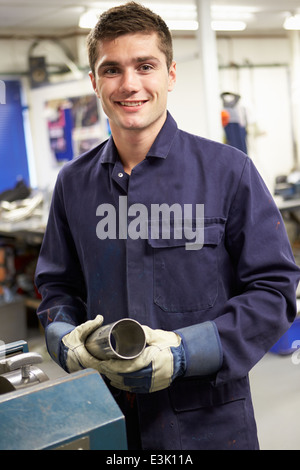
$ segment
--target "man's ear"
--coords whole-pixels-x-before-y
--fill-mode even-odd
[[[176,63],[177,62],[173,61],[169,69],[169,82],[168,91],[172,91],[175,85],[176,81]]]
[[[89,75],[92,85],[93,89],[99,99],[99,97],[97,89],[96,81],[94,75],[92,71],[91,72],[90,70]]]

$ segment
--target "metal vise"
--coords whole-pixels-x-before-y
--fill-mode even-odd
[[[41,371],[37,372],[36,364],[41,361],[40,355],[33,353],[28,353],[27,343],[21,342],[24,347],[25,353],[12,355],[15,351],[20,352],[14,343],[7,345],[6,358],[0,360],[0,400],[1,425],[0,430],[0,450],[42,450],[46,449],[69,450],[127,450],[125,419],[99,373],[92,369],[88,369],[51,380]]]

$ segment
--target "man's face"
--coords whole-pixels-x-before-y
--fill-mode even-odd
[[[98,48],[98,58],[95,65],[95,76],[90,73],[92,84],[95,91],[102,104],[103,110],[109,119],[112,132],[123,130],[131,130],[160,129],[166,119],[167,95],[174,87],[176,76],[176,67],[174,62],[168,71],[165,54],[158,48],[158,37],[156,33],[148,34],[130,34],[121,36],[117,39],[100,42]]]

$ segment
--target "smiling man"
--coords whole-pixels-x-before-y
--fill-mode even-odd
[[[48,223],[36,271],[36,284],[42,295],[38,316],[45,329],[47,347],[52,358],[69,373],[90,366],[101,373],[125,416],[129,449],[171,450],[176,449],[259,449],[248,377],[249,371],[291,325],[296,313],[296,291],[299,275],[279,211],[250,159],[238,150],[179,130],[174,120],[167,110],[167,98],[176,81],[176,67],[173,60],[171,35],[164,21],[147,8],[132,2],[106,11],[89,35],[88,44],[92,86],[109,120],[112,134],[108,140],[64,166],[58,177],[53,196]],[[99,361],[86,351],[85,342],[90,333],[102,325],[126,317],[134,318],[143,325],[148,345],[137,359]],[[195,234],[198,249],[187,249],[193,241],[187,234]],[[203,237],[198,238],[194,227],[203,229]],[[105,231],[106,222],[111,230]]]
[[[149,133],[158,132],[161,128],[166,118],[167,92],[172,90],[175,80],[175,63],[173,62],[168,70],[164,53],[159,50],[157,34],[153,33],[149,34],[137,33],[133,36],[125,35],[112,41],[102,41],[98,47],[99,52],[98,59],[95,65],[95,75],[90,71],[90,76],[96,93],[100,100],[106,113],[115,129],[120,128],[138,130],[145,130]],[[141,55],[136,57],[137,50]]]
[[[166,120],[167,110],[167,93],[173,89],[176,78],[176,65],[173,61],[169,66],[166,62],[166,55],[159,47],[159,38],[156,32],[149,31],[123,35],[112,40],[106,38],[101,40],[97,44],[98,57],[90,74],[93,87],[109,120],[114,140],[126,172],[131,173],[131,168],[144,159],[153,142],[153,136],[157,135]]]

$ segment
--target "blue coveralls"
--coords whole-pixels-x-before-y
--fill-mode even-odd
[[[130,176],[125,173],[112,138],[64,166],[60,172],[55,188],[47,227],[36,271],[36,283],[43,299],[38,311],[39,318],[45,328],[54,322],[77,325],[101,313],[106,324],[124,317],[130,317],[153,328],[168,330],[183,329],[188,367],[187,376],[177,379],[167,390],[135,396],[142,449],[258,449],[257,434],[247,374],[290,326],[296,315],[295,292],[299,277],[299,269],[295,264],[281,216],[271,196],[250,159],[237,149],[180,131],[169,113],[167,119],[145,159],[134,168]],[[198,250],[186,250],[186,240],[173,237],[152,239],[150,229],[148,239],[127,237],[100,239],[96,229],[101,220],[97,207],[107,204],[116,208],[116,229],[119,227],[118,210],[121,195],[129,206],[142,203],[150,212],[153,204],[204,206],[204,246]],[[214,325],[216,342],[210,342],[215,349],[218,343],[222,357],[221,367],[215,375],[200,373],[209,359],[209,348],[201,351],[202,326],[205,321]],[[125,413],[130,434],[130,417],[122,404],[128,393],[112,390]],[[57,342],[55,359],[64,367]],[[128,216],[128,225],[135,218]]]

